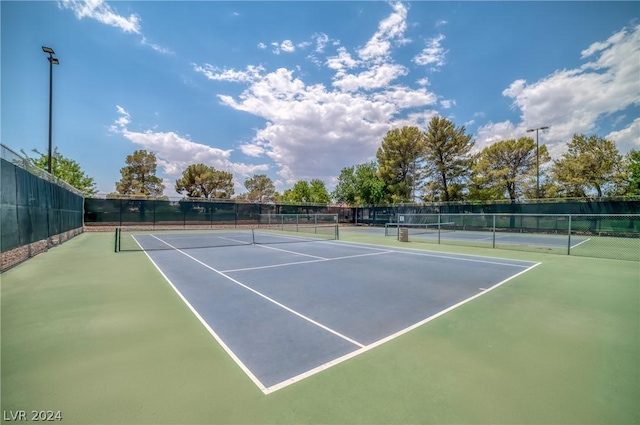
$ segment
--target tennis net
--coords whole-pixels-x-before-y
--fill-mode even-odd
[[[314,213],[309,214],[260,214],[259,219],[260,226],[269,225],[267,226],[284,225],[305,225],[303,226],[313,225],[334,224],[338,223],[338,214]]]
[[[449,222],[445,223],[385,223],[385,236],[392,236],[399,237],[399,229],[406,229],[409,236],[414,235],[427,235],[431,234],[436,235],[443,232],[452,232],[456,230],[456,222]]]
[[[129,251],[149,251],[179,249],[181,250],[188,249],[224,247],[258,244],[272,244],[337,240],[339,236],[338,225],[298,226],[284,226],[280,225],[255,228],[207,229],[145,229],[117,228],[115,232],[114,252]]]

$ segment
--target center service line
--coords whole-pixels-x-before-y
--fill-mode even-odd
[[[320,323],[286,306],[250,287],[242,283],[220,271],[212,267],[170,244],[154,235],[150,235],[152,236],[170,247],[198,263],[220,275],[234,283],[244,288],[269,301],[278,306],[303,319],[337,336],[361,348],[366,346]]]

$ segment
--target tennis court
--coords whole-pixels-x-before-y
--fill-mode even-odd
[[[244,242],[218,248],[143,251],[114,253],[114,233],[87,232],[2,274],[2,368],[3,410],[14,412],[26,409],[61,411],[65,423],[512,423],[636,423],[638,417],[638,262],[539,253],[424,244],[407,245],[389,237],[360,234],[340,228],[340,241],[309,236],[314,242],[291,241],[294,235],[270,232],[258,235],[229,229],[214,234]],[[173,245],[183,237],[194,238],[195,231],[153,231],[123,232],[124,240],[135,234],[143,245],[152,234]]]
[[[398,336],[458,306],[535,267],[537,262],[495,259],[477,256],[421,252],[411,250],[349,243],[326,239],[327,231],[319,240],[315,228],[311,234],[230,229],[204,233],[184,231],[133,232],[125,236],[136,241],[180,297],[252,381],[265,393],[269,393],[351,358]]]

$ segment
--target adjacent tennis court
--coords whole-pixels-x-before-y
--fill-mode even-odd
[[[373,348],[529,270],[538,263],[451,254],[441,254],[346,243],[326,239],[333,233],[325,232],[317,239],[318,227],[309,229],[295,229],[294,233],[230,229],[206,232],[180,231],[134,232],[124,237],[136,242],[202,323],[255,384],[267,394]]]
[[[429,224],[396,224],[392,223],[385,226],[385,236],[398,236],[399,229],[406,229],[410,238],[415,241],[433,242],[438,240],[459,241],[474,243],[499,244],[540,247],[572,249],[589,240],[589,237],[579,236],[572,236],[569,240],[566,234],[554,234],[511,232],[494,232],[489,229],[485,231],[468,230],[452,222],[453,223]]]

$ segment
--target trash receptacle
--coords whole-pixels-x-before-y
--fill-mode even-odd
[[[406,228],[400,228],[398,232],[398,240],[402,242],[408,242],[408,229]]]

